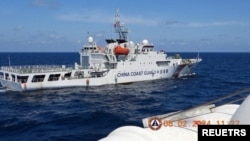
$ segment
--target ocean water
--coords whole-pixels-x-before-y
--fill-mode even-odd
[[[129,125],[142,126],[141,120],[146,117],[186,109],[234,92],[250,87],[250,53],[200,53],[200,57],[204,60],[195,69],[195,75],[183,78],[132,83],[127,85],[108,85],[104,86],[87,88],[83,87],[71,88],[64,88],[49,90],[44,90],[25,92],[17,92],[9,91],[0,93],[0,140],[3,141],[87,141],[95,141],[106,136],[112,131],[117,128],[124,125]],[[76,62],[79,63],[79,53],[0,53],[0,66],[9,65],[26,65],[45,64],[72,65]],[[183,58],[188,57],[196,57],[198,53],[180,53]],[[169,53],[169,55],[174,55],[174,53]]]

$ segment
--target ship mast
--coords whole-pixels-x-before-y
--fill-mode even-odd
[[[124,25],[122,22],[121,24],[119,11],[118,9],[115,15],[115,25],[114,23],[115,32],[119,34],[119,39],[121,40],[125,40],[126,42],[127,39],[128,29],[124,27]]]

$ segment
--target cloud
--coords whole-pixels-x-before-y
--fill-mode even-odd
[[[250,26],[250,22],[246,22],[232,21],[227,21],[223,22],[215,22],[201,23],[197,22],[191,23],[189,23],[188,26],[195,27],[206,27],[221,26]]]
[[[60,34],[50,34],[50,38],[53,39],[61,39],[63,36]]]
[[[34,7],[38,7],[51,8],[55,8],[59,5],[58,4],[57,0],[33,0],[31,3],[32,6]]]
[[[79,14],[81,13],[76,13],[66,14],[58,16],[58,19],[61,20],[72,22],[83,22],[100,23],[109,23],[114,19],[110,16],[104,15],[98,13],[94,13],[90,14],[89,12],[82,12],[84,13]],[[105,17],[105,20],[102,19]]]
[[[165,45],[176,46],[174,45],[180,46],[184,46],[188,44],[188,42],[184,40],[175,40],[163,39],[159,41],[159,44],[161,45]]]
[[[97,37],[105,37],[103,36],[107,33],[103,32],[98,32],[94,35]]]
[[[250,45],[250,41],[249,42],[248,40],[247,45]]]
[[[165,23],[165,25],[170,26],[179,26],[194,27],[213,27],[228,26],[250,26],[250,22],[233,21],[227,21],[211,22],[183,22],[175,20],[167,20]]]
[[[23,26],[18,25],[12,29],[15,31],[19,31],[23,29]]]
[[[168,20],[164,23],[167,25],[173,26],[177,25],[181,25],[185,23],[175,20]]]
[[[112,15],[106,13],[102,11],[88,11],[84,10],[83,12],[67,14],[61,15],[57,17],[57,19],[65,21],[74,22],[83,22],[100,23],[113,23],[115,18],[112,13]],[[150,26],[155,26],[159,24],[161,22],[157,19],[153,19],[140,17],[131,16],[127,16],[123,15],[121,17],[121,22],[132,24]]]
[[[161,22],[157,19],[149,19],[141,17],[125,17],[124,20],[126,23],[136,24],[139,25],[152,26],[156,26]]]
[[[125,23],[146,26],[156,26],[164,24],[164,25],[171,26],[195,27],[210,27],[229,26],[250,26],[250,22],[238,21],[227,21],[197,22],[187,22],[171,19],[173,20],[168,20],[164,21],[160,18],[156,17],[145,17],[133,15],[132,16],[126,15],[121,15],[121,21]],[[110,23],[114,22],[114,16],[104,11],[96,10],[92,10],[86,9],[81,12],[66,14],[61,15],[57,17],[60,21],[61,20],[72,22],[81,22],[100,23]]]
[[[76,41],[77,44],[82,44],[83,41],[79,39],[79,40]]]

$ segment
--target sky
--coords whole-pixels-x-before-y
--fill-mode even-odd
[[[0,52],[79,52],[89,35],[93,36],[95,42],[102,47],[106,46],[105,39],[116,38],[118,37],[113,29],[115,12],[119,10],[121,20],[129,30],[128,37],[129,40],[140,43],[145,39],[154,44],[156,50],[164,50],[167,52],[250,52],[250,1],[246,0],[143,0],[63,0],[0,0]]]

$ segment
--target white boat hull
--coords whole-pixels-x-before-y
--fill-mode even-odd
[[[226,104],[217,106],[214,104],[205,105],[192,108],[188,110],[184,110],[170,113],[162,115],[158,115],[146,118],[142,120],[144,127],[132,126],[121,126],[109,133],[106,137],[102,138],[97,141],[139,141],[137,140],[143,141],[197,141],[200,133],[198,133],[198,125],[219,125],[216,128],[220,129],[220,125],[229,125],[229,127],[224,127],[226,135],[220,135],[217,131],[218,135],[217,138],[229,137],[229,133],[226,129],[234,130],[233,126],[235,126],[236,133],[238,131],[240,125],[250,125],[250,116],[249,112],[250,100],[250,95],[248,95],[241,104]],[[156,125],[152,124],[153,119],[157,119],[162,123],[157,125],[159,127],[152,127]],[[214,139],[215,135],[212,129],[212,135]],[[231,136],[236,138],[237,133]],[[230,96],[235,96],[235,94],[241,94],[238,92]],[[229,96],[223,98],[233,98]],[[241,128],[244,129],[244,126]],[[244,135],[240,137],[244,137]]]
[[[22,74],[23,75],[29,75],[31,79],[34,75],[45,75],[43,82],[35,82],[35,83],[30,79],[28,79],[26,83],[15,82],[15,81],[7,79],[0,79],[2,86],[16,91],[34,90],[54,88],[77,87],[81,87],[98,86],[110,84],[115,84],[130,83],[142,81],[147,81],[161,79],[165,79],[179,77],[188,75],[192,74],[192,69],[198,64],[194,63],[192,64],[184,65],[181,70],[178,70],[179,66],[158,67],[154,66],[137,69],[130,68],[124,69],[113,69],[109,70],[105,76],[97,77],[85,77],[81,78],[73,77],[66,78],[58,77],[60,78],[56,81],[47,81],[49,76],[50,75],[54,73],[60,73],[58,72],[48,73],[37,73],[33,74],[33,73]],[[14,73],[9,73],[8,71],[9,75],[13,75],[15,76],[20,75],[20,74]],[[60,72],[61,73],[63,77],[63,74],[68,73],[69,72]],[[80,70],[72,70],[72,74],[73,73]],[[86,71],[88,70],[84,70],[82,71]]]

